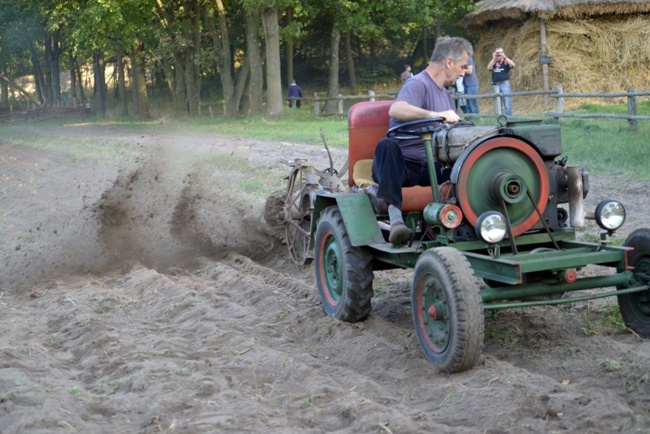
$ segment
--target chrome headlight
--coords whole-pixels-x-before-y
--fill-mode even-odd
[[[507,226],[505,217],[500,213],[493,211],[486,211],[478,217],[475,229],[477,237],[488,244],[493,244],[498,243],[504,239],[507,233]]]
[[[595,218],[598,225],[603,229],[610,231],[616,230],[622,226],[625,220],[626,214],[624,206],[619,202],[613,199],[607,199],[600,202],[597,206],[595,212]]]

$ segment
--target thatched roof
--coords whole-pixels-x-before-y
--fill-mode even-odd
[[[650,1],[646,0],[481,0],[476,4],[477,10],[465,16],[462,23],[465,27],[474,29],[485,26],[489,21],[496,21],[504,19],[523,20],[535,17],[548,18],[556,17],[561,18],[573,18],[602,15],[646,13],[650,11]]]

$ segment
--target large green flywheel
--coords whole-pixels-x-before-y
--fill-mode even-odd
[[[514,236],[520,235],[534,226],[539,219],[535,205],[542,214],[547,206],[549,191],[549,182],[547,170],[541,157],[533,147],[523,141],[510,137],[497,137],[488,140],[474,149],[463,159],[458,160],[462,165],[458,173],[456,184],[456,197],[466,219],[473,227],[481,213],[490,210],[502,212],[502,203],[504,203]]]

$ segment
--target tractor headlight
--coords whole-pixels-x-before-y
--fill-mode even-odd
[[[595,212],[595,218],[598,225],[603,229],[610,231],[616,230],[622,226],[625,220],[626,214],[624,206],[619,202],[613,199],[607,199],[600,202],[597,206]]]
[[[507,226],[505,217],[500,213],[493,211],[486,211],[478,217],[475,229],[477,237],[488,244],[493,244],[498,243],[505,238],[507,231]]]

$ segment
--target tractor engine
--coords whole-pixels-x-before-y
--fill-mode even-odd
[[[575,200],[580,202],[577,208],[581,209],[582,200],[588,192],[588,174],[580,168],[566,168],[567,159],[555,160],[562,152],[560,127],[556,125],[544,125],[539,121],[513,122],[497,127],[462,125],[451,128],[444,134],[439,134],[434,137],[436,158],[451,171],[452,194],[442,198],[446,202],[454,203],[461,208],[465,223],[457,229],[456,238],[475,239],[475,228],[480,215],[487,211],[497,211],[507,219],[512,236],[517,236],[530,231],[556,231],[567,225],[569,214],[566,208],[557,206]],[[579,173],[579,180],[573,179],[570,172]]]

